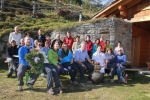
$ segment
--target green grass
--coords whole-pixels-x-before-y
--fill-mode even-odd
[[[59,94],[52,96],[46,93],[46,80],[39,77],[37,81],[34,86],[35,88],[33,91],[29,90],[28,89],[26,85],[23,88],[25,89],[21,92],[17,91],[17,78],[6,78],[7,70],[6,71],[7,66],[5,63],[5,68],[0,68],[1,69],[0,72],[0,100],[44,100],[149,100],[150,98],[150,76],[139,75],[137,74],[136,73],[135,80],[129,79],[128,83],[119,85],[115,83],[111,84],[109,81],[109,79],[106,74],[105,77],[105,84],[100,84],[96,85],[94,84],[90,84],[86,83],[86,87],[77,86],[77,87],[68,84],[69,77],[70,76],[66,75],[61,76],[61,80],[63,84],[62,87],[62,88],[64,92],[63,94]],[[131,78],[131,75],[128,76]]]

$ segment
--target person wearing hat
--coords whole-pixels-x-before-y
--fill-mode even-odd
[[[8,58],[6,58],[9,63],[10,67],[9,65],[9,71],[7,75],[7,77],[11,77],[14,71],[16,71],[17,68],[15,63],[17,60],[18,59],[12,56],[14,55],[18,55],[18,49],[16,43],[16,41],[15,40],[11,40],[11,42],[6,51],[6,57]]]
[[[122,53],[122,49],[120,48],[118,48],[116,58],[116,64],[117,70],[118,82],[120,85],[120,82],[124,82],[124,80],[122,74],[122,70],[126,69],[125,68],[126,60],[126,55]]]

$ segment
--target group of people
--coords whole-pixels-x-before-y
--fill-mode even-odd
[[[21,33],[19,33],[19,29],[17,26],[14,28],[15,32],[10,33],[9,38],[9,40],[8,40],[10,44],[7,49],[7,60],[8,60],[10,64],[9,71],[7,75],[9,77],[11,77],[13,73],[16,69],[17,68],[17,75],[19,83],[18,86],[18,90],[22,90],[23,84],[24,86],[23,77],[27,69],[31,69],[29,64],[25,59],[25,55],[33,50],[38,50],[38,52],[42,53],[44,58],[44,69],[43,73],[46,74],[47,84],[47,92],[50,94],[54,94],[53,89],[53,85],[52,81],[54,80],[56,87],[58,92],[61,93],[63,92],[61,88],[59,77],[60,74],[64,73],[64,68],[68,70],[70,77],[69,83],[75,86],[79,84],[78,83],[75,78],[78,71],[79,69],[80,75],[80,84],[81,86],[85,86],[85,79],[84,75],[86,71],[88,73],[88,77],[87,81],[88,83],[92,83],[92,81],[91,77],[94,71],[94,64],[99,64],[101,68],[100,73],[102,74],[106,73],[105,72],[101,70],[107,67],[111,68],[110,69],[110,73],[109,74],[112,82],[114,81],[114,77],[116,70],[117,72],[118,78],[118,82],[123,82],[122,71],[125,67],[126,60],[126,56],[124,53],[123,47],[121,46],[121,42],[118,42],[118,46],[113,50],[113,46],[111,45],[109,40],[106,40],[106,44],[104,41],[102,36],[98,39],[96,39],[94,43],[90,40],[90,35],[86,35],[86,40],[81,42],[80,40],[80,36],[76,36],[75,39],[71,37],[71,32],[68,31],[66,36],[62,41],[59,34],[56,35],[56,40],[55,38],[52,42],[51,40],[51,36],[49,34],[45,36],[42,34],[42,30],[40,29],[39,28],[38,33],[34,38],[34,39],[31,38],[29,33],[27,31],[24,35],[24,37],[21,36]],[[30,79],[28,82],[28,87],[33,90],[33,86],[37,79],[39,75],[35,74],[32,74]],[[12,55],[18,55],[19,60],[19,64],[18,69],[16,66],[15,62],[17,58]],[[91,63],[93,59],[94,63]],[[101,81],[104,82],[104,79]]]

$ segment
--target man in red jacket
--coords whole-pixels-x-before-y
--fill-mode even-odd
[[[67,34],[68,35],[64,38],[63,42],[67,44],[69,49],[72,51],[72,47],[74,40],[71,36],[71,32],[68,31]]]
[[[101,36],[100,39],[100,45],[102,46],[101,51],[104,52],[105,52],[105,49],[106,45],[104,41],[103,40],[103,36]]]
[[[86,49],[88,52],[89,57],[92,58],[92,52],[93,44],[91,40],[90,39],[90,35],[87,35],[86,37],[86,41],[84,42],[88,43],[86,45]]]

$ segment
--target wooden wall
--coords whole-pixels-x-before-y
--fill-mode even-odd
[[[138,59],[137,62],[139,64],[134,67],[146,67],[147,66],[145,62],[150,61],[149,56],[150,58],[150,52],[149,54],[150,48],[150,32],[147,31],[141,28],[137,27],[133,24],[132,31],[133,29],[133,34],[132,32],[133,36],[132,34],[133,40],[134,38],[138,38],[141,39],[137,42],[137,46],[139,43],[139,48],[140,48],[138,52],[136,51],[138,56],[139,57],[133,58],[132,59],[132,55],[131,57],[132,61],[134,59]],[[132,51],[132,53],[137,49],[135,48],[133,48]]]

